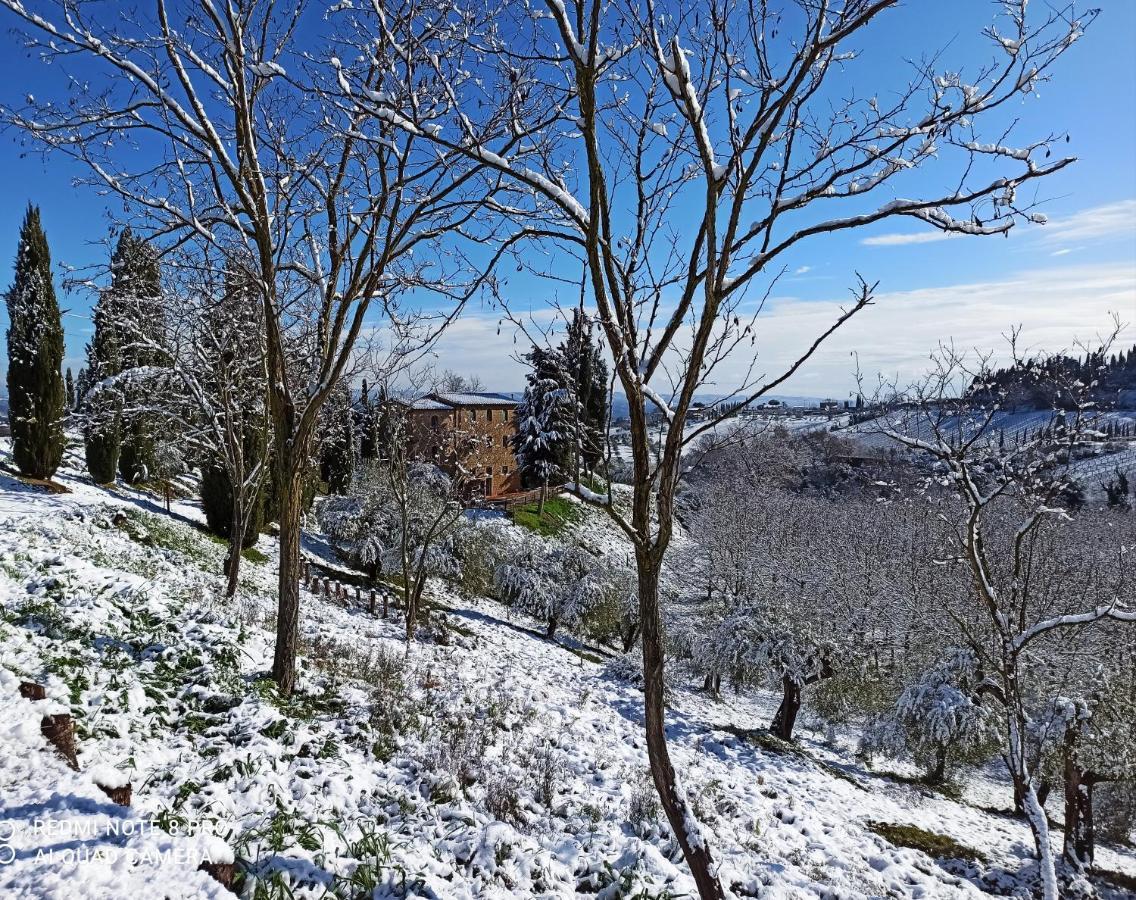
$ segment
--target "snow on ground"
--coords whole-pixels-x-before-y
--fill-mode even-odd
[[[124,489],[111,493],[63,472],[70,494],[47,494],[0,474],[0,873],[0,895],[13,897],[228,896],[198,865],[239,857],[268,896],[294,896],[543,897],[693,896],[693,886],[654,802],[646,771],[640,693],[594,657],[542,639],[496,603],[434,583],[432,637],[403,652],[402,625],[303,594],[301,688],[290,702],[280,699],[266,676],[272,657],[274,545],[266,536],[258,546],[269,561],[245,564],[240,596],[231,604],[220,599],[222,546],[193,526],[201,514],[192,503],[177,504],[170,516],[151,498]],[[747,734],[770,721],[771,697],[729,697],[718,703],[678,686],[668,726],[673,756],[733,894],[768,898],[981,897],[980,879],[1010,887],[1030,848],[1023,823],[868,773],[849,752],[806,738],[800,752],[771,752]],[[917,850],[897,848],[867,829],[870,820],[921,825],[983,853],[988,863],[936,862]],[[77,725],[79,772],[70,770],[39,733],[42,715],[69,710]],[[114,781],[114,771],[133,785],[133,806],[114,806],[93,780]],[[1136,874],[1136,859],[1102,848],[1101,866]],[[49,699],[33,702],[18,695],[21,680],[45,684]],[[615,534],[588,522],[577,527],[599,544],[614,546]]]

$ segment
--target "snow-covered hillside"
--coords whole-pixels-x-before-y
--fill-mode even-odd
[[[430,637],[404,650],[402,623],[304,593],[300,690],[289,702],[279,698],[266,674],[272,659],[275,543],[265,535],[246,564],[237,602],[220,601],[222,547],[198,528],[199,511],[188,501],[167,514],[155,499],[131,490],[105,491],[66,470],[57,477],[72,492],[51,494],[0,474],[0,895],[16,897],[230,897],[199,865],[236,860],[248,896],[359,897],[690,897],[694,890],[647,781],[639,693],[620,661],[546,640],[495,602],[432,583]],[[723,883],[739,898],[962,897],[1027,890],[1016,875],[1030,857],[1030,836],[1023,822],[979,807],[1007,803],[1004,783],[974,783],[961,801],[866,771],[851,752],[852,740],[806,732],[798,749],[765,738],[771,698],[731,696],[717,703],[676,683],[668,727],[673,756],[720,864]],[[78,772],[55,753],[41,733],[41,718],[69,712],[77,726]],[[950,839],[945,852],[971,858],[938,860],[896,844],[907,832],[892,825],[913,825]],[[1136,856],[1101,847],[1098,865],[1136,878]],[[95,782],[132,784],[132,806],[115,806]],[[21,697],[21,681],[45,685],[47,700]],[[575,526],[601,542],[612,537],[586,521]]]

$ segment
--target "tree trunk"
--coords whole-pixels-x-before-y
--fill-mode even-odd
[[[1044,810],[1039,801],[1033,783],[1029,782],[1026,789],[1025,802],[1026,815],[1035,839],[1039,860],[1039,868],[1042,884],[1042,900],[1059,900],[1055,867],[1049,834],[1048,824]]]
[[[548,481],[546,476],[541,485],[538,506],[538,519],[543,517],[547,493]]]
[[[791,741],[796,718],[801,707],[801,686],[787,674],[783,679],[783,697],[770,728],[771,732],[777,737],[786,741]]]
[[[945,744],[941,744],[936,747],[934,764],[924,779],[925,783],[932,785],[942,785],[945,779],[945,775],[947,754],[947,748]]]
[[[621,631],[622,645],[622,651],[624,654],[631,652],[639,636],[639,628],[638,624],[626,623]]]
[[[239,573],[244,534],[244,527],[243,505],[239,502],[236,491],[233,491],[228,555],[225,561],[225,573],[227,577],[225,596],[229,598],[235,596],[239,583]]]
[[[709,848],[701,834],[690,832],[696,827],[696,820],[678,786],[666,743],[664,696],[664,653],[658,600],[659,592],[658,579],[661,562],[640,549],[636,554],[643,654],[645,733],[651,773],[663,808],[693,876],[702,900],[724,900],[724,892],[714,870],[714,864]]]
[[[1064,739],[1064,829],[1063,857],[1079,871],[1085,871],[1092,867],[1095,853],[1095,835],[1092,802],[1093,777],[1082,768],[1076,756],[1081,735],[1081,721],[1074,721],[1067,727]]]
[[[291,695],[295,686],[300,598],[299,577],[301,564],[300,537],[302,457],[293,450],[289,441],[288,456],[280,455],[279,462],[281,468],[279,510],[279,536],[278,605],[275,653],[272,673],[281,695],[287,697]]]
[[[1015,787],[1015,798],[1021,797],[1022,805],[1033,836],[1038,857],[1038,868],[1042,884],[1042,900],[1058,900],[1057,878],[1046,815],[1038,797],[1034,779],[1025,762],[1024,739],[1020,706],[1016,709],[1011,705],[1007,709],[1007,727],[1009,740],[1006,759]],[[1011,704],[1018,700],[1016,673],[1013,668],[1005,667],[1003,677],[1005,684],[1004,695]]]
[[[556,618],[550,618],[547,627],[545,637],[550,640],[554,639],[559,623]]]

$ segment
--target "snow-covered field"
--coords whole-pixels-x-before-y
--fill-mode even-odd
[[[125,489],[108,492],[65,470],[58,478],[72,493],[50,494],[0,475],[0,897],[230,897],[199,865],[237,858],[247,873],[245,896],[366,897],[677,897],[693,895],[693,885],[657,809],[647,777],[639,692],[609,660],[547,641],[491,600],[465,596],[442,582],[432,585],[434,641],[418,641],[405,654],[401,624],[304,594],[300,691],[290,702],[279,699],[266,675],[271,664],[275,549],[271,537],[259,541],[265,561],[245,563],[241,594],[232,604],[220,600],[222,547],[195,526],[200,513],[192,503],[177,503],[169,516],[153,498]],[[962,897],[1013,891],[1032,848],[1023,822],[978,808],[1006,804],[1008,791],[998,780],[976,780],[961,802],[866,771],[843,739],[830,746],[805,730],[799,752],[774,752],[748,733],[767,725],[773,708],[769,696],[732,696],[717,703],[679,683],[674,690],[669,733],[674,757],[732,894],[773,898]],[[977,851],[979,862],[935,861],[920,851],[896,847],[869,829],[869,821],[919,825]],[[79,771],[72,771],[41,736],[40,719],[68,711],[76,722]],[[1105,847],[1097,851],[1100,867],[1136,876],[1136,857]],[[113,805],[94,780],[132,784],[131,807]],[[17,690],[23,680],[46,685],[47,700],[27,700]]]

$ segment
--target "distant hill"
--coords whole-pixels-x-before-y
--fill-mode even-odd
[[[969,397],[980,401],[997,399],[1004,408],[1022,410],[1050,410],[1061,407],[1067,395],[1067,386],[1074,383],[1090,386],[1089,397],[1102,409],[1130,409],[1136,407],[1136,344],[1126,352],[1122,351],[1109,355],[1094,352],[1082,358],[1058,356],[1042,361],[1028,360],[997,370],[983,382],[973,381],[967,393]]]
[[[775,399],[788,406],[803,407],[818,407],[822,398],[781,395],[769,395],[762,398],[761,402],[767,402]],[[612,420],[626,419],[630,415],[626,395],[616,393],[612,399]],[[693,400],[706,404],[711,404],[722,399],[726,395],[716,394],[696,394]]]

